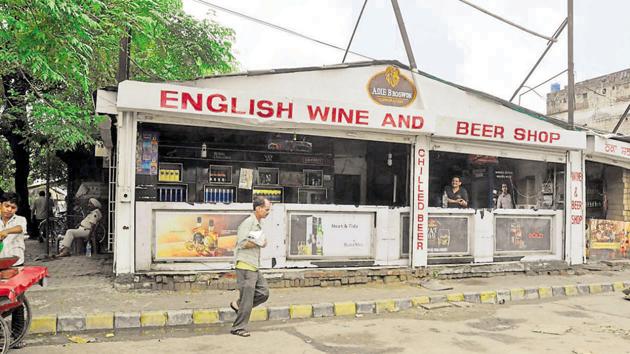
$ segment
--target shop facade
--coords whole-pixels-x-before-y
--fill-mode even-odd
[[[361,266],[382,267],[419,267],[431,264],[563,260],[571,264],[584,262],[583,155],[587,135],[568,129],[558,122],[531,114],[490,96],[435,79],[428,75],[408,71],[396,62],[374,62],[322,68],[312,68],[216,77],[181,83],[145,83],[128,81],[121,83],[109,107],[101,111],[118,114],[115,268],[117,274],[161,271],[230,270],[238,225],[251,211],[251,198],[261,194],[275,203],[263,226],[270,243],[261,253],[263,269]],[[441,193],[453,175],[458,175],[472,196],[468,209],[443,208]],[[510,209],[496,209],[497,186],[508,182],[514,203]]]
[[[586,213],[586,257],[591,260],[605,260],[626,259],[630,258],[629,250],[630,246],[630,240],[628,236],[630,232],[630,200],[628,196],[630,192],[630,143],[594,133],[588,135],[585,161],[586,191],[585,205]]]

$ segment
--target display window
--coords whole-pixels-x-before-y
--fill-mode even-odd
[[[564,208],[565,180],[565,165],[558,163],[526,160],[485,155],[469,154],[440,151],[430,151],[429,186],[429,206],[440,208],[471,209],[552,209],[556,210]]]
[[[275,203],[409,206],[410,190],[410,145],[398,143],[336,138],[320,136],[201,127],[143,122],[138,124],[137,152],[137,162],[141,168],[136,170],[136,201],[149,201],[200,203],[250,203],[255,196],[264,196]]]

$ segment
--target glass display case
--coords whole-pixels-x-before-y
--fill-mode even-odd
[[[209,182],[212,184],[232,184],[232,166],[220,165],[210,165],[208,173],[209,175]]]
[[[305,169],[304,171],[303,169],[304,181],[304,186],[313,187],[323,187],[323,170],[315,170]]]
[[[180,163],[168,163],[164,162],[159,164],[158,181],[161,182],[182,182],[182,171],[183,165]]]
[[[266,198],[273,203],[284,203],[284,191],[283,187],[254,187],[252,191],[252,199],[258,196],[262,196]]]
[[[279,168],[271,168],[259,167],[258,170],[258,183],[256,184],[263,185],[279,185]]]

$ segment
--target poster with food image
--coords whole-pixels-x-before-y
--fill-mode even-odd
[[[629,243],[628,236],[630,229],[630,223],[622,221],[598,219],[590,219],[588,222],[588,255],[589,259],[597,260],[618,259],[628,258],[628,249]]]
[[[236,245],[238,225],[251,214],[245,212],[231,213],[193,212],[155,211],[155,251],[154,256],[155,260],[183,260],[228,257],[234,256],[234,249]]]

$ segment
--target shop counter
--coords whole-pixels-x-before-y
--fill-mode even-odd
[[[455,209],[429,208],[429,216],[427,226],[428,248],[428,257],[435,259],[456,259],[464,263],[484,263],[508,261],[527,261],[558,260],[562,259],[562,235],[564,219],[564,213],[560,210],[508,209]]]
[[[407,265],[409,261],[403,246],[403,240],[408,240],[408,221],[409,207],[332,205],[328,204],[287,204],[279,203],[273,205],[271,213],[262,223],[269,244],[261,252],[261,268],[310,267],[325,267],[327,262],[370,265]],[[136,240],[135,258],[137,271],[190,271],[231,269],[233,265],[234,250],[237,240],[237,232],[239,224],[253,212],[251,203],[212,204],[204,203],[137,202],[136,207]]]

